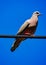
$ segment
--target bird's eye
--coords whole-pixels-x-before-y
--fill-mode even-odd
[[[39,14],[37,11],[36,14]]]

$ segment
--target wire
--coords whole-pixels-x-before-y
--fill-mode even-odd
[[[46,36],[35,36],[23,35],[0,35],[0,38],[28,38],[39,39],[46,39]]]

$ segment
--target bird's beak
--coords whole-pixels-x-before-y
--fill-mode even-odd
[[[42,14],[43,13],[39,13],[40,17]]]

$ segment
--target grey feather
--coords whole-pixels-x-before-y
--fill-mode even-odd
[[[26,28],[28,28],[26,27],[30,24],[28,22],[24,22],[24,24],[22,25],[17,33],[18,34],[19,34]]]

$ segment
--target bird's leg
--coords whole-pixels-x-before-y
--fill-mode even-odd
[[[30,35],[34,37],[35,35],[34,34]]]

